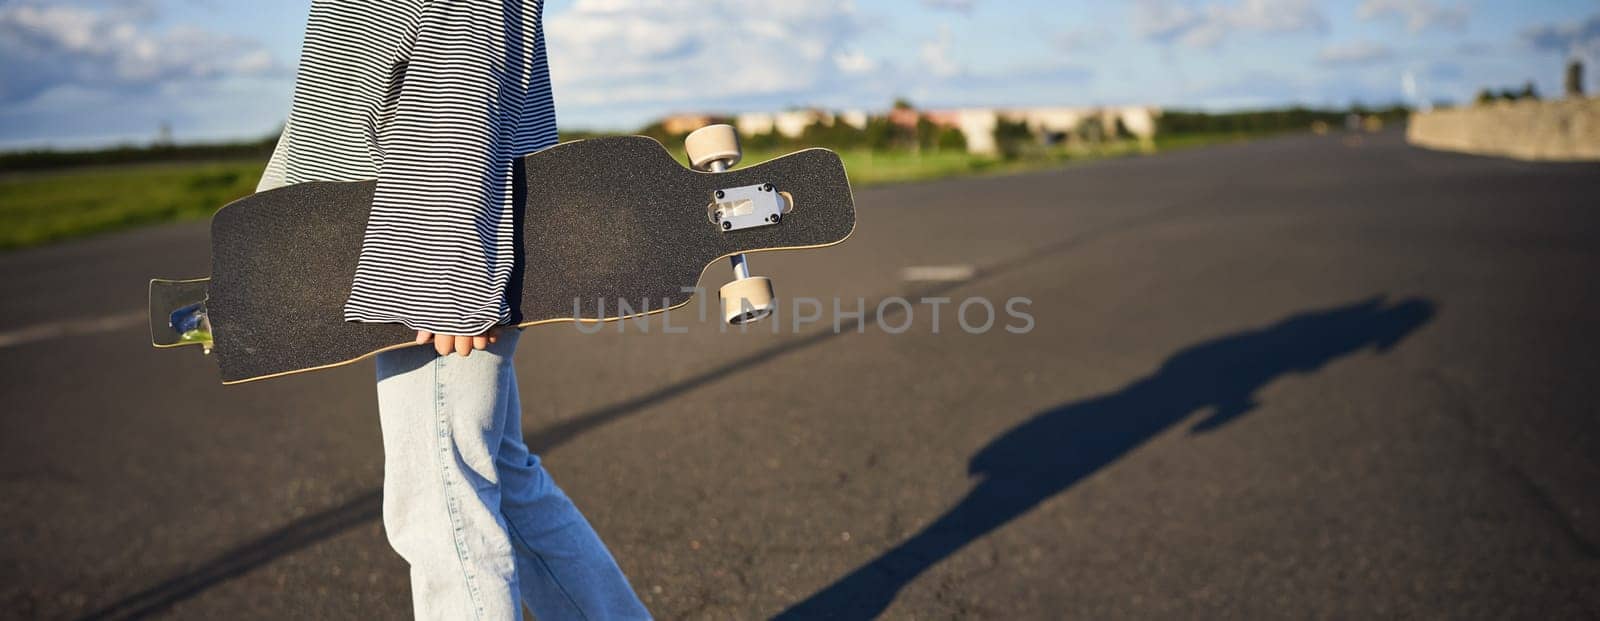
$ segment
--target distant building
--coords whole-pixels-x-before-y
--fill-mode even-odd
[[[899,108],[897,107],[890,110],[887,114],[887,118],[891,124],[909,130],[915,130],[924,112],[913,108]]]
[[[1086,119],[1101,115],[1101,110],[1097,108],[1075,108],[1044,107],[1008,110],[1003,113],[1009,120],[1024,122],[1031,132],[1051,142],[1056,142],[1073,133]]]
[[[833,126],[837,118],[835,114],[826,110],[815,108],[808,108],[774,113],[744,113],[736,117],[735,124],[742,135],[761,135],[775,132],[787,138],[798,138],[803,135],[806,128],[819,123],[828,126]],[[858,112],[860,127],[865,128],[866,116],[864,112]],[[855,126],[851,121],[845,121]]]
[[[1145,141],[1154,137],[1160,109],[1146,106],[1127,106],[1123,107],[1089,107],[1083,108],[1049,107],[1004,109],[994,108],[977,108],[924,111],[921,116],[938,126],[958,129],[964,135],[969,153],[992,154],[999,152],[993,133],[1000,120],[1025,123],[1031,132],[1048,141],[1054,142],[1062,140],[1071,134],[1087,119],[1098,118],[1107,131],[1113,131],[1119,121],[1126,130],[1135,137]],[[901,113],[899,120],[891,111],[890,120],[915,126],[917,115]]]
[[[928,111],[924,116],[938,127],[957,129],[963,134],[968,152],[978,154],[992,154],[998,152],[994,133],[1001,115],[996,109],[982,108],[940,110]]]
[[[683,113],[666,116],[660,121],[664,131],[670,134],[686,134],[705,126],[726,121],[722,117],[701,113]]]
[[[736,116],[735,125],[740,134],[747,136],[763,135],[773,133],[775,125],[773,115],[769,113],[743,113]]]
[[[864,130],[869,122],[870,116],[865,110],[847,110],[839,113],[836,118],[836,121],[859,130]]]
[[[814,124],[833,125],[835,119],[833,113],[820,109],[803,109],[783,112],[776,114],[774,122],[776,130],[783,136],[791,138],[797,138],[801,136],[806,128]]]
[[[1157,120],[1161,115],[1161,109],[1149,106],[1130,106],[1118,109],[1117,114],[1127,131],[1141,140],[1148,141],[1154,138],[1157,132]]]
[[[879,116],[895,126],[914,131],[924,118],[936,127],[959,130],[962,134],[969,152],[977,154],[994,154],[999,151],[993,133],[1001,120],[1024,123],[1031,132],[1050,142],[1065,140],[1076,132],[1086,119],[1098,118],[1106,132],[1114,132],[1119,124],[1131,135],[1142,140],[1150,140],[1156,134],[1160,108],[1147,106],[1098,106],[1088,107],[975,108],[920,110],[909,108],[893,108]],[[845,110],[837,113],[818,108],[804,108],[780,112],[747,112],[726,120],[708,114],[683,114],[670,116],[660,121],[669,133],[685,133],[714,122],[731,122],[745,136],[777,134],[794,140],[802,137],[807,127],[818,124],[829,127],[840,124],[864,130],[873,116],[862,110]]]

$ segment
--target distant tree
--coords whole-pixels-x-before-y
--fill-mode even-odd
[[[1074,129],[1074,133],[1077,138],[1082,141],[1097,144],[1103,142],[1107,136],[1106,128],[1102,119],[1099,115],[1092,115],[1079,121]]]
[[[994,132],[994,136],[997,147],[1004,158],[1010,160],[1019,158],[1035,149],[1037,145],[1037,139],[1024,121],[1012,121],[1000,118],[997,122]]]
[[[804,128],[800,139],[802,143],[809,145],[820,146],[829,146],[833,144],[832,127],[819,119]]]
[[[848,149],[860,147],[866,142],[863,130],[858,129],[845,123],[837,121],[831,124],[825,123],[819,120],[806,127],[799,142],[804,146],[822,146],[837,149]]]
[[[916,140],[918,149],[924,151],[929,151],[937,147],[938,130],[938,126],[925,116],[919,116],[916,128]]]
[[[1539,98],[1535,85],[1532,81],[1528,81],[1518,93],[1516,98],[1519,100],[1525,99],[1532,100],[1538,100]]]
[[[1120,115],[1118,115],[1114,122],[1113,137],[1118,140],[1129,139],[1135,137],[1129,129]]]
[[[1568,64],[1566,68],[1565,83],[1565,95],[1568,97],[1582,97],[1584,93],[1583,77],[1584,67],[1582,60],[1574,57]]]
[[[915,109],[914,105],[907,99],[903,97],[898,97],[893,100],[892,108],[898,110],[908,110]]]
[[[847,148],[858,148],[864,144],[866,140],[864,129],[842,122],[837,122],[833,128],[833,132],[837,144],[842,147]]]
[[[248,142],[153,146],[138,147],[129,145],[85,151],[30,150],[0,153],[0,171],[40,170],[92,165],[107,165],[167,161],[213,161],[223,159],[255,158],[264,161],[271,155],[282,130],[281,125],[278,131],[264,138]]]
[[[937,148],[941,151],[953,151],[960,152],[967,150],[967,141],[964,133],[958,129],[954,128],[945,128],[938,133],[937,144]]]
[[[1296,106],[1282,109],[1250,110],[1218,113],[1178,110],[1164,111],[1156,120],[1156,133],[1163,136],[1202,133],[1240,134],[1304,130],[1317,121],[1330,125],[1343,124],[1349,110],[1315,109]],[[1387,119],[1396,114],[1403,116],[1407,108],[1397,104],[1373,112]]]
[[[894,145],[895,137],[895,126],[885,117],[872,117],[868,122],[863,134],[863,140],[866,146],[874,150],[883,151],[891,149]]]
[[[656,121],[638,130],[637,134],[654,138],[670,148],[681,144],[683,137],[687,134],[674,134],[666,130],[664,123],[660,121]]]
[[[1477,93],[1474,99],[1475,103],[1481,105],[1491,103],[1497,99],[1498,97],[1496,93],[1490,89],[1482,88]]]
[[[169,147],[175,145],[173,126],[169,121],[164,120],[159,123],[157,134],[152,146],[159,147]]]
[[[782,135],[775,131],[768,131],[757,134],[740,134],[740,140],[743,148],[753,150],[761,150],[776,149],[783,145],[786,140]]]
[[[841,122],[837,124],[835,130],[837,134],[844,137],[843,141],[840,145],[852,148],[858,148],[866,144],[867,140],[866,136],[865,127],[858,127]]]
[[[1375,111],[1375,115],[1387,122],[1406,121],[1414,110],[1412,106],[1402,103],[1395,103]]]

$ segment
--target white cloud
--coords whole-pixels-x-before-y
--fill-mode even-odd
[[[1267,32],[1319,32],[1326,29],[1328,23],[1319,10],[1311,0],[1245,0],[1238,5],[1233,7],[1225,13],[1237,27]]]
[[[975,0],[921,0],[921,4],[929,8],[962,12],[971,12],[978,2]]]
[[[844,79],[876,70],[879,64],[853,45],[867,24],[848,0],[779,0],[753,5],[733,0],[711,0],[693,3],[692,9],[680,0],[579,0],[570,9],[546,16],[547,45],[558,102],[582,106],[633,105],[689,106],[761,96],[814,93]]]
[[[836,66],[845,73],[854,74],[870,73],[879,69],[881,63],[858,50],[853,50],[838,51],[833,58]]]
[[[1449,6],[1430,0],[1365,0],[1357,7],[1357,16],[1364,20],[1392,17],[1401,18],[1410,32],[1414,33],[1433,28],[1457,31],[1464,29],[1468,18],[1468,8],[1464,5]]]
[[[56,3],[21,2],[0,6],[0,64],[7,66],[8,76],[0,87],[0,103],[23,102],[51,89],[66,86],[118,90],[154,88],[172,82],[270,74],[280,69],[267,49],[251,41],[182,25],[157,31],[148,26],[155,9],[147,2],[123,2],[99,9]]]
[[[1081,95],[1084,86],[1093,80],[1093,71],[1088,67],[1059,59],[1025,60],[998,67],[970,66],[963,57],[958,38],[950,27],[941,25],[936,35],[920,44],[914,70],[901,72],[892,71],[873,76],[878,83],[890,85],[896,95],[910,95],[919,105],[948,106],[1014,104],[1061,104],[1063,93]]]
[[[1393,57],[1393,52],[1388,46],[1378,43],[1365,41],[1331,45],[1323,48],[1318,55],[1318,62],[1329,66],[1349,66],[1368,65],[1388,60]]]
[[[892,35],[876,17],[863,13],[847,0],[773,0],[762,4],[736,0],[577,0],[573,6],[546,15],[547,44],[559,113],[568,123],[613,126],[637,123],[670,111],[757,111],[804,105],[856,108],[884,107],[897,95],[931,106],[1057,102],[1080,95],[1093,76],[1090,69],[1058,59],[1019,59],[1005,66],[975,65],[964,51],[967,35],[954,25],[911,36],[900,50],[878,57],[869,38]]]
[[[1141,0],[1135,5],[1134,22],[1136,31],[1147,39],[1166,44],[1176,43],[1195,48],[1215,47],[1233,33],[1241,31],[1280,33],[1301,32],[1324,32],[1327,28],[1327,20],[1311,0],[1243,0],[1233,4],[1216,3],[1196,5],[1168,0]]]
[[[1101,47],[1111,38],[1109,33],[1105,30],[1100,28],[1090,28],[1063,31],[1054,34],[1049,37],[1051,43],[1058,50],[1069,53],[1093,50]]]
[[[919,58],[923,69],[935,77],[946,78],[964,73],[963,67],[952,56],[954,45],[954,37],[948,26],[942,26],[937,37],[924,42],[921,46],[919,52]]]
[[[1186,5],[1166,0],[1139,0],[1135,5],[1133,22],[1136,30],[1141,36],[1162,43],[1169,43],[1182,39],[1202,24],[1204,20],[1202,13]]]

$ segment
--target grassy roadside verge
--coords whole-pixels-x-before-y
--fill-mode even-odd
[[[901,151],[881,152],[864,149],[839,151],[854,186],[859,187],[893,183],[929,180],[960,176],[991,174],[1007,174],[1052,168],[1063,165],[1121,157],[1140,156],[1191,148],[1245,141],[1279,134],[1261,133],[1197,133],[1156,139],[1153,144],[1146,145],[1130,140],[1110,142],[1095,146],[1043,148],[1026,156],[1010,160],[995,156],[973,155],[961,152],[937,152],[921,153]],[[761,162],[783,155],[784,151],[755,151],[746,153],[744,161],[747,165]]]
[[[52,170],[0,173],[0,251],[26,247],[143,225],[207,217],[223,204],[252,193],[265,162],[255,158],[216,161],[125,164]],[[876,152],[864,149],[840,152],[853,182],[857,187],[979,174],[1004,174],[1048,168],[1076,162],[1128,156],[1242,140],[1252,136],[1240,134],[1197,134],[1158,139],[1152,147],[1126,141],[1076,148],[1046,148],[1012,160],[954,152]],[[783,154],[776,152],[749,152],[744,161],[754,164]]]
[[[0,175],[0,250],[14,249],[142,225],[207,217],[225,203],[254,191],[263,163],[253,159],[244,161],[133,164]]]

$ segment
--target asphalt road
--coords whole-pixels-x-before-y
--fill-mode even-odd
[[[529,330],[517,355],[530,443],[607,540],[646,603],[662,618],[1122,618],[1310,617],[1595,618],[1600,605],[1600,166],[1526,163],[1415,150],[1388,134],[1361,138],[1303,136],[1075,166],[1049,172],[860,190],[857,236],[833,250],[754,258],[783,294],[874,305],[893,296],[952,298],[935,325],[929,304],[889,305],[886,316],[809,325],[728,335],[688,311],[671,319],[689,334],[628,331],[586,335],[564,326]],[[0,256],[0,351],[0,615],[16,618],[404,618],[409,607],[406,567],[386,546],[378,514],[381,454],[370,364],[228,388],[198,351],[152,351],[139,317],[147,277],[203,275],[207,270],[205,226],[180,224]],[[954,304],[973,298],[990,299],[1002,312],[985,334],[963,331]],[[976,273],[962,281],[906,283],[903,268],[969,265]],[[1027,297],[1032,330],[1002,308],[1012,297]],[[727,276],[719,266],[701,284],[716,288]],[[967,324],[983,324],[982,305],[972,304]]]

